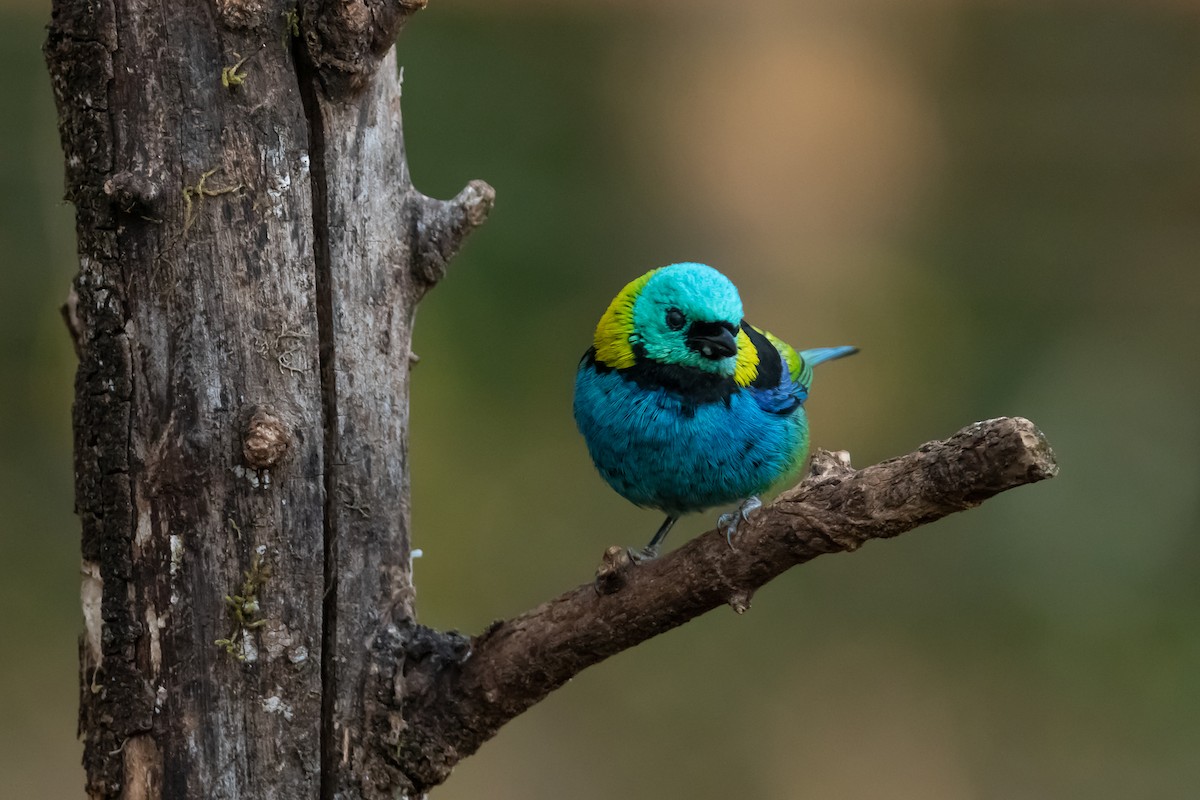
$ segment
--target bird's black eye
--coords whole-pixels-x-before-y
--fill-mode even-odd
[[[672,330],[680,330],[685,326],[686,319],[683,313],[677,308],[672,307],[667,310],[665,319],[668,327]]]

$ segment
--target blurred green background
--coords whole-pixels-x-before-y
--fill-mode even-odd
[[[619,286],[650,267],[684,259],[715,263],[739,283],[750,318],[798,345],[858,343],[863,354],[822,369],[809,407],[817,446],[849,450],[859,466],[900,453],[978,419],[1014,413],[1038,422],[1059,453],[1063,474],[897,540],[808,564],[765,588],[745,618],[720,610],[588,671],[515,722],[459,768],[437,798],[1072,798],[1193,797],[1200,782],[1200,189],[1200,11],[1194,3],[1158,1],[943,0],[575,2],[440,0],[411,23],[401,42],[410,166],[420,189],[445,197],[476,176],[498,188],[497,209],[419,313],[412,438],[419,608],[425,623],[472,632],[587,579],[606,545],[643,543],[660,519],[626,504],[595,477],[570,415],[573,371],[596,319]],[[7,797],[82,797],[75,727],[78,564],[69,428],[73,356],[57,310],[74,269],[73,212],[60,201],[62,168],[50,91],[40,53],[49,3],[3,0],[0,10],[0,511],[0,779]],[[681,523],[680,540],[712,522],[696,516]]]

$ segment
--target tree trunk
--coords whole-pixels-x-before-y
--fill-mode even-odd
[[[373,672],[368,643],[381,620],[403,623],[412,613],[408,534],[407,398],[411,329],[416,300],[440,277],[454,248],[490,207],[491,188],[473,183],[455,203],[434,203],[411,189],[401,136],[398,79],[391,42],[414,3],[303,4],[218,0],[215,6],[159,0],[57,0],[46,50],[60,113],[68,198],[77,206],[80,269],[67,310],[79,354],[75,408],[77,507],[83,525],[83,598],[86,628],[81,644],[81,714],[88,788],[91,797],[383,797],[407,786],[395,766],[380,765],[363,742],[381,675],[395,673],[394,660]]]
[[[156,798],[386,798],[422,796],[508,721],[582,669],[724,603],[745,612],[755,588],[819,554],[854,549],[868,539],[892,536],[1057,471],[1042,434],[1024,419],[994,419],[893,461],[858,471],[824,453],[810,477],[743,527],[736,551],[714,530],[652,564],[633,568],[619,547],[608,551],[595,580],[470,639],[415,624],[409,547],[408,388],[413,311],[469,232],[482,223],[494,200],[490,186],[474,181],[452,201],[434,201],[413,190],[405,164],[393,41],[404,21],[425,0],[216,0],[215,5],[149,0],[56,0],[46,51],[59,110],[68,198],[76,204],[80,270],[64,312],[79,354],[75,401],[76,505],[82,524],[81,736],[90,798]]]

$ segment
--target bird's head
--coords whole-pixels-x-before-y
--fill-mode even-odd
[[[663,364],[690,368],[713,374],[731,377],[740,369],[752,369],[749,359],[757,360],[757,355],[742,328],[743,308],[737,289],[729,279],[711,267],[696,263],[680,263],[654,270],[629,283],[614,299],[596,327],[594,341],[597,361],[613,368],[628,368],[644,358]]]

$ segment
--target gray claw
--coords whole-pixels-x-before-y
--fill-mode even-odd
[[[739,526],[742,521],[749,521],[750,514],[762,507],[762,501],[756,496],[751,496],[742,502],[736,510],[721,515],[718,520],[718,527],[725,532],[729,549],[734,549],[732,541],[737,534]]]
[[[638,564],[657,559],[659,555],[659,546],[648,546],[641,549],[627,547],[626,551],[630,559],[634,564]]]

